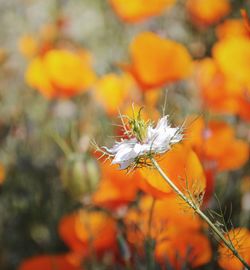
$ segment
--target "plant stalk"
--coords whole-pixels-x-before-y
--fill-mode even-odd
[[[154,158],[151,158],[151,161],[154,166],[160,174],[168,184],[182,200],[186,202],[209,226],[214,233],[214,234],[218,236],[223,243],[228,247],[235,257],[237,257],[245,267],[246,269],[250,270],[250,267],[246,262],[241,256],[230,241],[226,239],[226,238],[223,234],[213,223],[206,215],[206,214],[201,211],[199,207],[182,192],[168,177],[161,168],[158,163]]]

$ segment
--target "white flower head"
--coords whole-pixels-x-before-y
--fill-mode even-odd
[[[154,127],[152,123],[142,120],[139,113],[137,118],[129,120],[129,128],[128,130],[124,124],[125,135],[129,137],[126,139],[121,139],[120,141],[116,141],[112,148],[103,147],[108,155],[112,158],[112,164],[119,164],[121,169],[133,169],[139,167],[146,166],[150,164],[150,157],[162,154],[170,150],[173,145],[179,142],[183,139],[183,127],[171,127],[168,115],[164,116],[160,119],[155,127]]]

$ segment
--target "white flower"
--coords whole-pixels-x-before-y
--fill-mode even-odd
[[[161,154],[167,151],[169,151],[172,145],[181,141],[183,137],[182,128],[178,127],[174,128],[169,125],[168,116],[164,116],[164,117],[160,119],[155,128],[150,125],[147,126],[146,137],[143,142],[139,141],[136,137],[128,139],[124,139],[118,142],[110,149],[105,147],[105,150],[110,154],[114,156],[111,164],[119,164],[121,169],[125,169],[132,165],[138,158],[152,154]]]

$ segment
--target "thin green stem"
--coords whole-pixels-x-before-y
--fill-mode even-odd
[[[59,134],[51,132],[49,134],[50,136],[56,143],[65,155],[65,156],[69,156],[72,152],[71,148],[68,145],[59,135]]]
[[[197,205],[184,194],[168,177],[161,168],[157,162],[154,158],[151,158],[152,163],[154,166],[158,171],[163,178],[168,184],[175,192],[178,196],[182,198],[182,200],[186,202],[209,226],[211,229],[219,238],[231,251],[234,255],[234,256],[238,258],[245,267],[246,269],[250,270],[250,267],[237,251],[233,245],[213,223],[200,209]]]

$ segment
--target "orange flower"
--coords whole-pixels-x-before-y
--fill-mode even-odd
[[[161,262],[162,264],[166,265],[166,254],[167,256],[167,260],[174,269],[183,269],[182,267],[188,263],[193,268],[206,264],[210,261],[212,257],[212,253],[209,240],[206,236],[199,232],[193,233],[187,233],[181,234],[177,232],[171,236],[167,241],[164,241],[157,246],[155,251],[157,260]]]
[[[211,257],[211,249],[208,239],[201,233],[202,223],[198,217],[194,214],[192,209],[184,206],[176,195],[167,197],[163,200],[156,200],[154,205],[152,218],[150,226],[149,219],[152,203],[152,197],[144,197],[140,200],[138,209],[131,209],[126,216],[125,222],[127,229],[127,237],[129,242],[139,248],[143,248],[143,241],[149,236],[155,240],[156,245],[155,254],[156,258],[159,262],[165,264],[167,260],[175,269],[179,269],[182,264],[188,261],[194,267],[204,264],[210,261]],[[192,251],[188,254],[190,247],[192,247]]]
[[[249,264],[250,264],[250,231],[245,228],[238,228],[231,230],[226,236],[227,238],[231,240],[236,249],[243,259]],[[224,246],[220,246],[219,249],[219,254],[220,256],[218,261],[221,268],[225,269],[226,270],[241,270],[245,269],[242,264],[236,257],[232,255],[228,248]]]
[[[157,243],[162,241],[165,237],[176,233],[176,231],[180,232],[185,233],[185,231],[193,231],[201,229],[201,223],[197,216],[195,216],[192,210],[182,205],[179,199],[174,195],[169,197],[162,200],[156,200],[153,211],[151,226],[149,223],[149,218],[151,207],[153,202],[153,198],[148,196],[142,197],[139,203],[138,208],[131,208],[128,212],[125,218],[127,237],[129,243],[142,249],[144,240],[149,236],[154,239]],[[168,211],[165,211],[167,207]]]
[[[216,34],[219,39],[231,38],[238,37],[250,37],[249,33],[246,28],[244,24],[242,19],[229,19],[224,22],[216,27]]]
[[[99,188],[95,193],[93,197],[93,202],[94,204],[113,209],[128,203],[134,200],[136,196],[137,192],[137,184],[136,179],[138,174],[136,173],[130,174],[126,174],[126,172],[122,170],[118,170],[118,167],[107,163],[101,164],[101,170],[102,176]]]
[[[3,184],[3,183],[5,180],[6,173],[5,168],[1,163],[0,165],[0,185]]]
[[[216,23],[230,12],[231,8],[230,2],[227,0],[219,0],[221,1],[213,0],[188,0],[187,3],[187,9],[191,17],[194,22],[195,23],[202,26],[208,26],[212,24]]]
[[[234,130],[231,126],[226,123],[217,121],[211,121],[206,124],[202,118],[199,118],[190,125],[189,127],[187,136],[191,138],[189,143],[187,139],[187,143],[191,144],[194,148],[203,162],[206,169],[212,169],[216,171],[221,171],[237,169],[244,165],[247,161],[249,156],[249,148],[248,144],[241,140],[235,138]]]
[[[66,216],[60,221],[59,228],[59,233],[61,237],[65,242],[73,251],[80,252],[84,251],[88,253],[93,251],[97,253],[101,253],[111,249],[115,247],[116,241],[116,225],[115,221],[104,213],[99,211],[92,211],[90,212],[82,210]]]
[[[124,21],[129,22],[136,22],[141,21],[153,16],[159,15],[165,10],[170,7],[174,4],[175,0],[146,0],[148,1],[140,0],[130,0],[126,1],[122,0],[110,0],[111,4],[113,7],[115,11]]]
[[[250,19],[248,14],[246,10],[244,9],[239,10],[241,11],[241,13],[244,23],[244,25],[248,33],[250,33]]]
[[[38,45],[38,41],[31,35],[25,35],[21,37],[18,43],[18,46],[19,50],[25,57],[30,58],[34,56],[38,51],[39,46]]]
[[[195,71],[195,77],[196,83],[199,89],[205,106],[214,111],[218,113],[237,114],[246,119],[250,116],[248,112],[250,108],[250,103],[247,99],[245,91],[243,87],[232,77],[228,77],[223,74],[219,69],[215,61],[211,58],[205,58],[197,63]]]
[[[136,86],[131,76],[127,74],[123,74],[119,76],[111,73],[106,75],[99,79],[95,85],[95,95],[99,103],[101,103],[107,112],[112,115],[117,114],[118,111],[125,102],[127,98],[131,95]]]
[[[151,32],[143,32],[136,36],[130,47],[132,62],[131,66],[124,67],[129,71],[130,71],[137,81],[142,89],[151,89],[172,82],[179,80],[184,79],[190,75],[192,64],[191,57],[186,48],[182,45],[174,41],[162,38],[159,36]]]
[[[166,240],[164,237],[171,234],[175,233],[176,231],[184,233],[188,231],[193,231],[200,230],[202,226],[202,222],[199,220],[198,216],[195,216],[193,210],[183,205],[178,197],[174,193],[173,196],[169,196],[162,200],[156,200],[153,209],[152,224],[149,224],[149,217],[153,201],[153,197],[146,196],[142,197],[139,203],[138,208],[131,208],[128,212],[125,218],[125,223],[127,227],[127,236],[130,243],[139,247],[143,247],[143,241],[149,236],[156,240],[156,243]]]
[[[18,46],[20,52],[27,58],[31,58],[39,55],[41,56],[45,54],[50,50],[54,48],[57,43],[57,46],[60,42],[60,31],[64,25],[65,23],[65,18],[60,18],[60,17],[53,23],[51,23],[43,25],[36,34],[33,35],[29,34],[24,35],[19,39]]]
[[[61,270],[83,270],[83,269],[81,265],[82,257],[78,255],[73,253],[68,253],[70,254],[62,255],[42,255],[30,258],[27,259],[23,261],[18,269],[19,270],[56,270],[54,269]]]
[[[249,75],[250,69],[250,49],[249,51],[250,43],[250,39],[245,37],[234,37],[236,38],[224,39],[215,44],[213,48],[213,54],[214,58],[218,65],[221,71],[227,76],[233,79],[237,82],[243,87],[250,93],[250,79]]]
[[[179,144],[174,147],[161,158],[163,159],[159,161],[159,164],[164,171],[171,180],[181,189],[186,189],[187,183],[191,191],[194,187],[197,192],[201,192],[205,189],[206,181],[202,166],[198,158],[194,152],[188,146]],[[152,195],[156,197],[173,193],[173,191],[170,187],[159,174],[158,171],[150,168],[142,168],[139,172],[148,184],[144,190]],[[151,185],[152,189],[149,188]],[[155,192],[155,190],[158,191],[160,192]]]
[[[42,94],[48,98],[65,98],[73,96],[81,93],[91,86],[95,78],[95,75],[90,66],[89,59],[89,55],[86,51],[82,51],[78,54],[65,50],[51,50],[46,53],[43,57],[37,57],[31,61],[26,73],[26,79],[29,85],[39,90]]]

